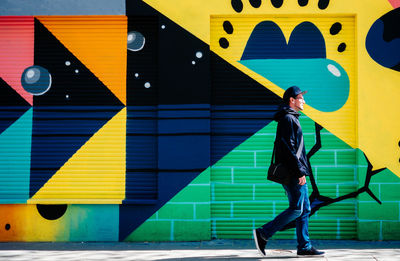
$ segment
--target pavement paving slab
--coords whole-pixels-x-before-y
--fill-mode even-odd
[[[130,260],[145,261],[149,260],[186,261],[233,260],[237,261],[258,260],[309,260],[311,258],[298,257],[295,248],[297,243],[293,240],[272,240],[268,243],[265,257],[260,256],[254,246],[253,240],[210,240],[212,241],[190,242],[69,242],[62,243],[44,242],[10,242],[0,243],[0,260],[30,260],[37,260],[41,261],[52,260],[75,260],[79,261],[88,260]],[[325,240],[313,240],[313,246],[326,252],[323,257],[314,257],[310,260],[360,260],[382,261],[387,260],[400,261],[400,241],[381,241],[377,242],[367,241]]]

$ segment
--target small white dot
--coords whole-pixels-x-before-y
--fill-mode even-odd
[[[66,61],[65,64],[66,66],[70,66],[71,64],[71,62],[70,61]]]
[[[150,88],[151,86],[152,85],[148,82],[147,81],[144,85],[145,88]]]
[[[192,64],[195,65],[197,63],[194,61],[192,61]]]
[[[196,57],[200,59],[200,57],[201,59],[203,55],[202,52],[198,51],[197,53],[196,51]]]
[[[135,73],[135,77],[138,78],[139,76],[139,74],[137,73]]]
[[[66,98],[69,99],[69,95],[66,95]]]
[[[162,25],[161,28],[164,29],[167,27],[164,25]]]
[[[78,74],[79,72],[78,68],[77,70],[76,68],[75,73]]]

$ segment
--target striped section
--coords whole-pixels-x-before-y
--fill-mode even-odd
[[[37,17],[44,26],[68,49],[92,72],[106,85],[123,104],[126,104],[126,75],[127,43],[127,16],[39,16]]]
[[[5,16],[0,18],[0,77],[4,79],[9,85],[31,105],[33,104],[33,96],[24,90],[21,84],[21,76],[25,68],[33,65],[34,61],[34,17],[11,17]]]
[[[31,150],[32,117],[32,108],[23,115],[12,125],[0,135],[0,203],[26,203],[29,197],[30,170]]]
[[[126,109],[123,109],[115,116],[74,154],[71,159],[27,202],[31,204],[40,203],[55,203],[59,204],[64,203],[82,203],[86,204],[91,203],[120,204],[125,196],[125,180],[126,140],[125,136],[126,130]]]
[[[126,197],[123,203],[125,204],[142,202],[140,203],[155,203],[158,196],[158,178],[157,161],[158,157],[157,136],[157,111],[155,106],[127,106],[127,121],[126,144]]]

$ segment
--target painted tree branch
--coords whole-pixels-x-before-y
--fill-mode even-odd
[[[365,192],[368,194],[376,201],[380,204],[382,203],[373,193],[369,188],[369,186],[372,176],[377,174],[386,169],[387,168],[383,168],[376,170],[372,171],[373,167],[364,152],[364,156],[368,163],[368,166],[364,186],[355,191],[342,196],[336,198],[332,198],[321,195],[317,186],[312,169],[309,177],[311,182],[312,188],[312,192],[309,198],[311,206],[311,212],[310,216],[312,215],[321,208],[332,204],[337,202],[356,197],[360,194]],[[321,149],[322,145],[320,132],[324,128],[317,123],[315,123],[316,139],[316,143],[312,148],[307,155],[308,162],[312,156]],[[295,221],[293,221],[286,226],[281,230],[284,230],[295,227]]]

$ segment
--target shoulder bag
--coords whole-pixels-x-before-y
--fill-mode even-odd
[[[273,153],[271,159],[271,163],[269,168],[268,171],[267,179],[274,182],[284,185],[285,185],[289,184],[291,176],[290,170],[284,165],[281,163],[276,164],[275,161],[275,155],[276,145],[274,141],[274,146]],[[299,158],[304,144],[302,136],[301,141],[299,147],[296,153],[296,157]]]

